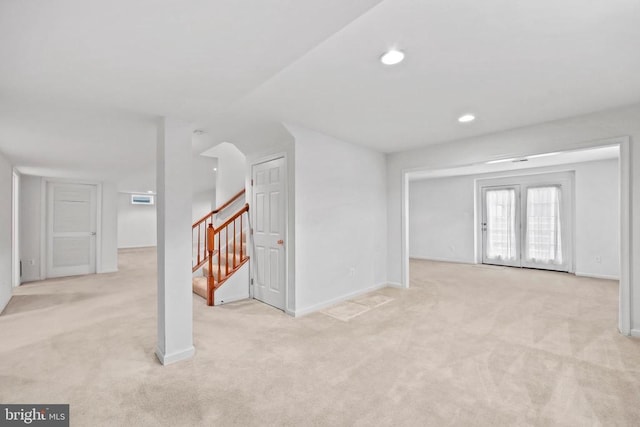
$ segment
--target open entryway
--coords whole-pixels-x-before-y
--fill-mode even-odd
[[[576,275],[578,280],[571,281],[576,297],[581,295],[583,281],[599,280],[603,288],[614,285],[619,294],[619,330],[626,335],[630,334],[629,259],[629,161],[628,140],[621,138],[561,152],[541,153],[439,169],[408,171],[405,175],[403,241],[404,259],[403,283],[407,286],[415,280],[426,280],[409,271],[409,261],[426,260],[428,268],[438,268],[435,263],[446,262],[455,270],[455,263],[471,265],[468,280],[473,280],[491,269],[506,272],[518,267],[525,278],[549,280],[563,287],[566,275],[552,276],[561,272]],[[536,270],[546,270],[550,276],[540,276]],[[540,281],[540,292],[549,283]]]
[[[285,260],[286,208],[285,157],[275,159],[252,165],[252,199],[253,203],[252,214],[254,254],[254,279],[253,294],[254,298],[280,309],[285,310],[286,292],[286,264]]]
[[[48,278],[96,273],[96,245],[97,223],[97,186],[88,184],[75,184],[56,182],[47,182],[47,251],[46,275]]]

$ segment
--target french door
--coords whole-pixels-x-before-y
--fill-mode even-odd
[[[483,253],[482,262],[486,264],[533,268],[561,271],[570,271],[570,242],[567,223],[569,219],[569,198],[563,196],[566,186],[561,183],[549,184],[525,184],[482,187],[482,221]]]

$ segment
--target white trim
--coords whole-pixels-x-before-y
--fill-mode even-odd
[[[318,303],[308,307],[301,309],[293,311],[295,317],[300,317],[317,311],[334,305],[361,295],[381,289],[389,286],[389,283],[381,283],[370,287],[352,292],[339,297],[333,298],[324,302]],[[393,287],[402,287],[402,286],[394,283]]]
[[[630,136],[619,136],[610,138],[573,143],[558,151],[567,152],[607,146],[619,145],[620,149],[619,162],[620,186],[620,267],[619,330],[623,335],[631,335],[632,314],[631,310],[632,298],[632,266],[631,261],[632,257],[630,240],[631,236],[631,220],[632,216],[631,193],[631,163]],[[401,171],[402,184],[401,201],[401,246],[402,250],[401,271],[402,281],[406,285],[409,277],[408,254],[405,250],[409,242],[408,215],[408,177],[410,173],[420,171],[435,172],[442,169],[469,166],[474,164],[454,164],[437,167],[426,167],[406,168]],[[540,154],[544,152],[525,152],[513,153],[519,157],[523,157]]]
[[[394,282],[388,282],[387,285],[388,287],[402,289],[404,288],[400,283]]]
[[[46,270],[47,262],[46,256],[47,236],[47,187],[47,179],[42,177],[40,181],[41,185],[40,197],[41,195],[40,206],[40,210],[41,218],[39,238],[40,240],[40,276],[37,280],[45,280],[47,276]]]
[[[11,197],[12,201],[11,205],[12,217],[11,235],[12,247],[12,287],[18,287],[21,283],[21,274],[20,267],[21,263],[20,254],[20,200],[21,175],[17,169],[13,169],[12,174],[12,190]]]
[[[157,248],[157,245],[134,245],[132,246],[126,246],[118,247],[117,250],[124,249],[131,249],[150,248]]]
[[[472,260],[449,259],[445,258],[430,257],[410,256],[409,260],[410,259],[422,260],[426,261],[443,262],[449,263],[464,264],[473,265],[478,264]]]
[[[253,201],[253,185],[250,184],[253,179],[253,171],[255,166],[282,158],[284,162],[283,170],[285,199],[284,201],[285,219],[284,233],[285,269],[285,298],[283,311],[287,314],[295,316],[295,302],[294,307],[290,307],[289,302],[289,296],[296,293],[291,289],[292,283],[289,276],[289,269],[290,265],[289,260],[289,249],[292,245],[289,234],[289,202],[290,204],[288,157],[286,152],[280,152],[258,158],[252,161],[249,168],[249,175],[248,196],[244,199],[250,206],[250,212],[248,216],[249,226],[251,227],[253,223],[253,214],[254,210]],[[250,262],[249,289],[249,298],[254,299],[254,287],[250,281],[255,279],[255,263]],[[247,244],[247,248],[251,250],[251,256],[254,256],[253,235],[249,233],[251,244]]]
[[[575,276],[580,277],[591,278],[595,279],[612,280],[618,281],[621,279],[617,276],[611,275],[603,275],[590,273],[576,272],[575,271]]]
[[[620,201],[620,232],[619,236],[620,248],[619,322],[619,329],[622,334],[627,335],[631,335],[632,315],[632,272],[631,223],[633,217],[631,201],[631,192],[632,190],[630,139],[627,135],[626,137],[619,138],[619,145],[620,149],[619,158],[619,165],[620,183],[619,187]]]
[[[409,235],[409,189],[410,185],[408,173],[403,173],[402,180],[402,192],[401,207],[402,211],[401,220],[401,231],[402,237],[401,254],[402,258],[401,279],[401,286],[404,288],[409,288],[410,284],[410,275],[409,260],[410,256]]]
[[[631,329],[629,335],[633,337],[637,337],[640,338],[640,329]]]
[[[105,272],[102,267],[102,237],[103,229],[102,225],[103,197],[103,192],[102,183],[96,183],[97,194],[96,215],[96,250],[95,254],[96,258],[96,274],[106,273]],[[117,214],[117,207],[116,209],[116,216]],[[116,234],[117,232],[117,226],[116,228]]]
[[[184,360],[189,359],[193,357],[195,353],[195,348],[192,346],[189,348],[181,351],[166,355],[158,348],[156,348],[155,354],[161,364],[165,366],[171,364]]]

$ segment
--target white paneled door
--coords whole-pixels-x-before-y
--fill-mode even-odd
[[[47,277],[57,277],[96,273],[97,190],[97,185],[72,184],[49,182],[47,188]]]
[[[285,158],[280,158],[255,165],[252,167],[253,203],[252,209],[253,215],[253,239],[255,251],[253,260],[254,268],[254,298],[280,309],[285,310],[285,288],[286,284],[285,243],[286,210],[285,197]]]
[[[562,195],[570,192],[568,184],[560,182],[547,184],[526,184],[506,186],[486,187],[482,188],[482,211],[483,263],[488,264],[566,271],[570,270],[571,239],[567,236],[571,234],[570,226],[571,198]]]

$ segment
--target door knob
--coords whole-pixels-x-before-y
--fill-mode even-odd
[[[277,243],[278,245],[282,245],[284,244],[284,240],[278,240]]]

